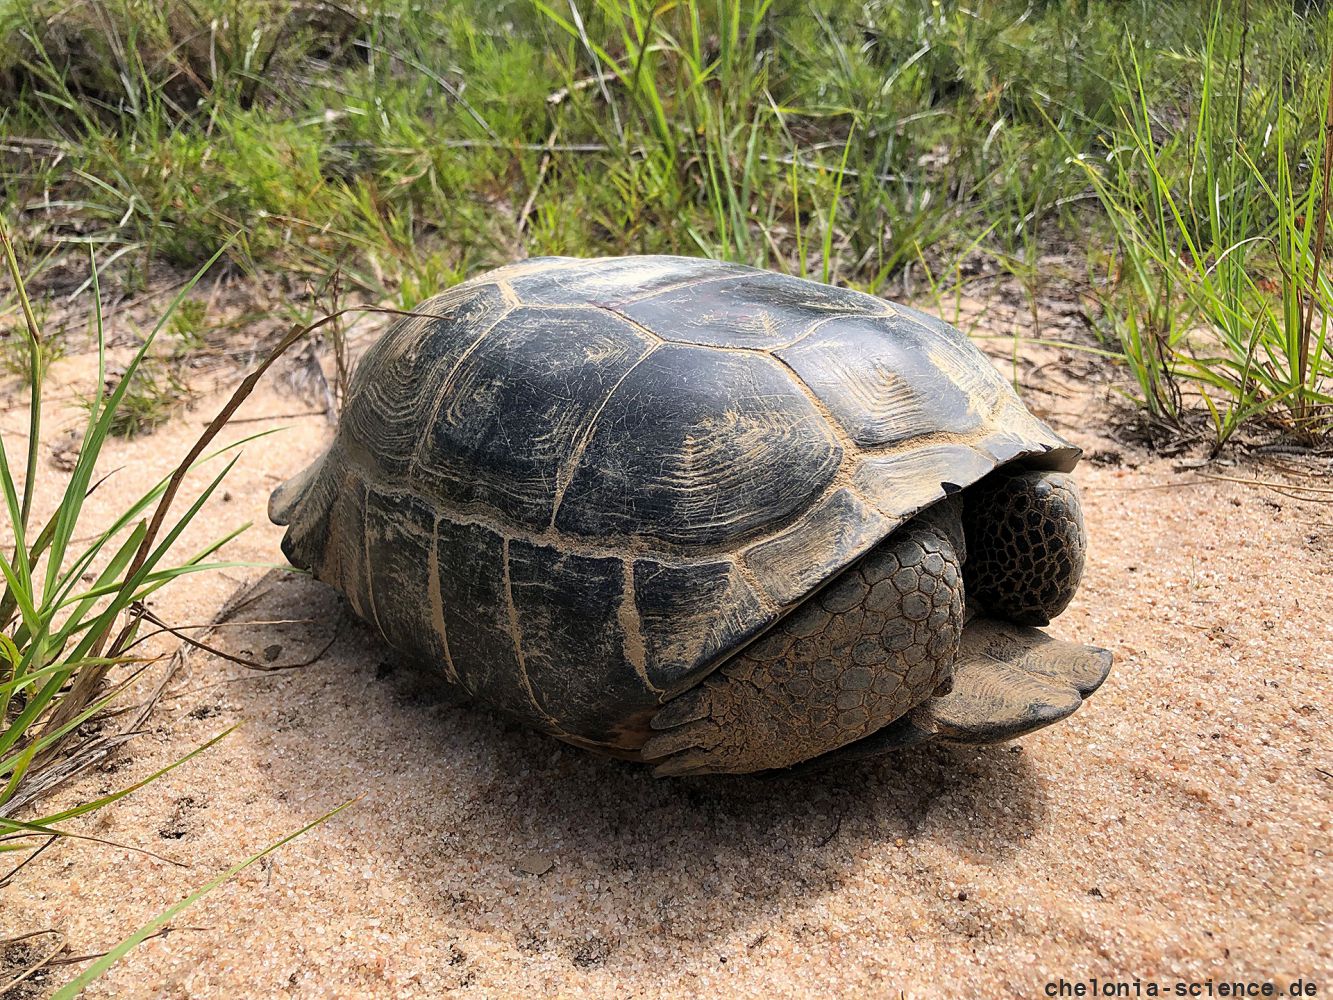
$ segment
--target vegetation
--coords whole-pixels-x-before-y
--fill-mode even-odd
[[[106,394],[87,399],[88,420],[57,505],[39,529],[37,523],[48,349],[7,227],[0,221],[0,246],[21,321],[17,334],[29,358],[20,368],[27,381],[28,432],[22,469],[11,467],[9,443],[0,437],[0,494],[7,516],[0,529],[5,551],[0,554],[0,821],[0,858],[26,857],[0,875],[0,889],[36,855],[63,837],[107,841],[71,830],[68,822],[103,808],[166,774],[221,740],[226,732],[128,787],[43,815],[31,816],[35,806],[69,779],[108,757],[140,729],[152,706],[151,697],[120,732],[109,732],[111,704],[122,698],[150,657],[141,652],[143,621],[156,621],[142,604],[151,593],[186,575],[238,564],[215,561],[216,552],[248,526],[242,525],[181,560],[171,550],[236,463],[232,456],[191,499],[187,510],[172,518],[171,510],[189,475],[236,449],[252,437],[205,455],[205,451],[268,367],[309,329],[296,326],[231,396],[171,475],[154,484],[104,527],[89,526],[84,503],[106,477],[96,478],[102,448],[121,423],[156,337],[165,328],[187,339],[199,317],[171,323],[174,313],[218,254],[187,282]],[[345,805],[225,871],[120,942],[56,995],[71,996],[182,910],[254,862],[340,811]],[[92,332],[97,348],[99,384],[106,384],[106,350],[98,273],[94,265],[91,278]],[[0,986],[1,993],[39,971],[55,951]],[[1,948],[48,932],[0,942]]]
[[[1210,21],[1193,2],[1094,0],[874,0],[860,4],[820,0],[502,0],[489,4],[330,3],[7,0],[0,2],[0,134],[7,135],[0,198],[34,246],[91,241],[121,282],[140,282],[156,260],[192,269],[220,249],[234,268],[320,281],[337,268],[352,292],[405,307],[480,268],[523,254],[689,253],[715,255],[890,292],[909,266],[933,283],[977,256],[988,257],[1037,295],[1053,251],[1062,252],[1104,305],[1103,335],[1126,362],[1151,416],[1179,426],[1194,411],[1209,412],[1219,445],[1246,419],[1260,416],[1308,438],[1329,428],[1328,282],[1314,259],[1325,200],[1322,163],[1333,14],[1288,0],[1219,0]]]
[[[1325,248],[1333,151],[1333,64],[1326,60],[1320,81],[1328,97],[1322,108],[1298,107],[1291,84],[1308,66],[1289,53],[1275,78],[1248,87],[1245,70],[1246,22],[1226,19],[1218,7],[1208,30],[1198,106],[1188,127],[1166,136],[1159,136],[1139,56],[1122,68],[1130,100],[1123,108],[1112,154],[1097,166],[1080,159],[1115,231],[1117,277],[1105,295],[1106,320],[1136,381],[1141,400],[1151,414],[1178,427],[1184,416],[1181,381],[1192,382],[1210,417],[1216,443],[1223,445],[1243,421],[1261,414],[1302,438],[1315,438],[1333,422],[1333,344],[1327,336],[1333,297]]]
[[[143,662],[134,652],[140,619],[135,610],[148,595],[180,576],[213,568],[212,555],[243,528],[236,529],[176,565],[166,560],[167,553],[231,468],[234,458],[201,490],[186,512],[168,525],[166,518],[181,478],[167,478],[152,486],[110,524],[90,534],[82,516],[85,499],[94,491],[97,459],[118,418],[129,387],[157,332],[147,338],[108,397],[89,400],[87,426],[59,503],[40,529],[32,520],[39,482],[45,368],[43,341],[8,234],[0,227],[8,271],[16,288],[28,352],[28,440],[22,473],[10,468],[9,445],[0,441],[0,488],[6,508],[5,532],[13,554],[0,556],[5,588],[0,594],[0,776],[0,852],[27,848],[32,837],[60,833],[53,825],[96,807],[96,803],[33,822],[19,822],[12,815],[90,760],[101,759],[104,741],[80,735],[79,729],[106,707],[128,680],[107,692],[102,683],[113,665]],[[93,329],[99,352],[99,382],[104,381],[106,355],[95,270]]]

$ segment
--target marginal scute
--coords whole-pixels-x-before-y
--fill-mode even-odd
[[[662,345],[631,372],[606,402],[554,520],[557,529],[596,539],[627,535],[680,545],[732,544],[767,530],[804,509],[834,477],[843,453],[826,421],[775,360],[760,354],[720,353],[704,347]]]
[[[480,525],[456,524],[442,518],[437,524],[436,551],[441,604],[452,660],[459,670],[459,680],[468,691],[485,702],[537,726],[546,726],[546,719],[526,697],[510,622],[508,594],[505,579],[505,539],[493,530]]]
[[[290,525],[297,518],[306,499],[315,488],[320,488],[323,481],[323,467],[332,449],[296,475],[279,485],[270,496],[267,511],[270,520],[275,524],[283,526]],[[292,536],[290,532],[285,536],[284,541]],[[304,568],[308,568],[308,564],[297,564]]]
[[[651,681],[667,697],[690,686],[705,675],[719,657],[745,643],[763,621],[761,600],[733,562],[721,561],[679,566],[646,557],[633,562],[634,593],[645,644],[645,669]]]
[[[789,606],[829,579],[890,532],[898,523],[870,507],[848,489],[841,489],[813,508],[805,517],[779,536],[757,543],[744,551],[743,560],[777,605]]]
[[[905,306],[895,306],[896,312],[931,332],[936,339],[930,358],[942,368],[949,370],[957,385],[984,410],[989,408],[983,426],[986,436],[974,444],[1000,464],[1020,459],[1029,467],[1071,471],[1082,452],[1057,434],[1028,410],[1006,379],[1002,377],[963,332],[930,315]]]
[[[620,606],[624,592],[624,563],[617,559],[588,557],[566,553],[554,547],[514,541],[509,546],[509,578],[527,680],[539,705],[565,727],[583,737],[603,742],[617,743],[618,723],[653,698],[649,689],[624,656],[625,638],[620,621]]]
[[[1081,455],[1081,450],[1056,434],[1051,428],[1027,410],[1017,396],[1010,393],[1003,401],[989,423],[993,429],[977,446],[992,456],[999,465],[1020,457],[1026,467],[1068,472],[1075,467]]]
[[[905,517],[978,480],[994,467],[995,461],[970,446],[963,444],[939,444],[921,446],[879,457],[865,458],[853,476],[854,486],[881,510],[897,517]]]
[[[334,582],[362,617],[368,609],[363,504],[367,483],[365,470],[349,458],[336,440],[328,451],[310,467],[283,486],[275,496],[290,524],[281,544],[282,552],[293,565],[310,571],[317,579]]]
[[[416,315],[403,319],[371,347],[361,360],[349,387],[339,424],[345,446],[357,453],[358,461],[389,476],[403,475],[407,469],[432,402],[445,377],[480,334],[504,315],[503,299],[495,285],[459,286],[414,308]]]
[[[444,386],[438,409],[417,431],[422,435],[414,466],[415,479],[434,495],[455,504],[483,504],[514,522],[531,527],[545,527],[550,523],[563,466],[574,460],[581,441],[622,376],[653,350],[656,343],[624,322],[598,310],[522,307],[510,313],[503,324],[487,334],[486,342],[462,360]]]
[[[433,504],[411,493],[383,489],[371,484],[366,491],[365,538],[368,560],[371,621],[376,624],[386,641],[427,662],[446,665],[448,658],[441,623],[435,621],[428,575],[421,570],[431,564],[436,515]]]

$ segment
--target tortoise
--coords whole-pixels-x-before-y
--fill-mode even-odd
[[[369,348],[351,380],[333,444],[312,466],[274,491],[269,508],[290,562],[337,588],[390,645],[485,703],[579,747],[653,764],[656,775],[753,772],[870,755],[924,742],[989,743],[1019,736],[1070,715],[1109,673],[1108,651],[1052,638],[1039,629],[1068,605],[1082,577],[1086,539],[1071,471],[1081,452],[1030,413],[964,333],[919,311],[855,291],[731,263],[675,256],[600,258],[536,257],[488,272],[427,301]]]

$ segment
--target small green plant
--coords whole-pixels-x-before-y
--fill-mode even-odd
[[[0,370],[28,382],[35,358],[44,375],[52,363],[61,359],[66,353],[65,341],[59,337],[48,337],[43,340],[36,356],[32,351],[25,331],[20,324],[0,328]]]
[[[137,360],[135,367],[122,373],[114,373],[104,382],[100,403],[86,397],[82,404],[91,411],[97,405],[104,405],[124,386],[109,426],[109,433],[118,437],[130,438],[150,432],[168,420],[191,395],[189,388],[180,377],[174,360],[147,354]]]
[[[63,340],[56,338],[50,338],[42,344],[39,354],[35,358],[25,342],[11,332],[0,333],[0,370],[27,382],[31,365],[35,362],[41,365],[44,374],[51,364],[65,357],[66,351]]]
[[[169,320],[169,331],[176,341],[172,353],[178,357],[202,349],[206,344],[206,337],[208,330],[206,325],[207,307],[203,301],[196,299],[184,299],[178,305]]]
[[[137,631],[136,605],[154,591],[180,576],[213,568],[212,555],[245,527],[238,528],[179,563],[166,561],[168,550],[230,470],[234,457],[194,500],[187,511],[162,531],[180,480],[174,478],[154,484],[108,525],[91,533],[81,517],[101,449],[115,427],[131,383],[162,324],[155,329],[126,368],[125,376],[105,398],[91,399],[81,445],[58,508],[40,528],[32,523],[40,466],[43,395],[42,337],[7,230],[0,222],[0,238],[18,302],[31,363],[29,367],[29,430],[25,468],[18,475],[10,465],[8,444],[0,439],[0,487],[7,516],[6,535],[13,540],[13,552],[0,558],[5,587],[0,594],[0,783],[0,851],[9,850],[83,809],[23,824],[13,818],[16,812],[69,775],[87,741],[79,739],[79,727],[103,711],[124,685],[104,689],[111,667],[142,662],[132,651]],[[99,291],[94,270],[94,331],[97,339],[100,377],[106,379]],[[144,513],[155,507],[151,520]]]
[[[233,456],[192,499],[187,509],[173,520],[168,516],[187,475],[246,441],[206,454],[206,449],[267,369],[296,341],[331,319],[293,328],[235,392],[172,473],[131,502],[109,524],[93,529],[84,516],[84,501],[94,489],[97,460],[129,395],[130,384],[175,308],[217,258],[211,260],[184,287],[106,396],[90,400],[81,446],[55,512],[38,528],[33,519],[38,482],[44,388],[43,338],[5,221],[0,215],[0,245],[22,320],[21,327],[31,362],[27,367],[29,399],[26,459],[21,472],[10,465],[9,443],[0,436],[0,497],[8,520],[2,537],[12,538],[13,548],[0,557],[0,759],[0,857],[29,856],[61,838],[92,839],[66,825],[140,789],[216,744],[227,731],[128,787],[52,813],[20,819],[52,791],[113,752],[135,733],[147,709],[121,734],[86,735],[85,724],[99,720],[148,661],[137,650],[144,598],[186,575],[237,564],[214,561],[216,552],[249,525],[242,525],[181,560],[169,552],[236,463]],[[293,834],[228,869],[130,935],[54,995],[71,998],[168,920],[251,864],[345,808],[350,800]],[[95,259],[91,283],[100,380],[104,380],[107,366]],[[40,970],[41,962],[0,986],[2,992]],[[23,868],[24,860],[0,875],[0,889]]]

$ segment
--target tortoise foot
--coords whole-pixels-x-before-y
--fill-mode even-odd
[[[921,743],[988,744],[1017,738],[1070,716],[1103,683],[1110,671],[1112,656],[1108,650],[1052,638],[1040,629],[987,619],[976,619],[965,628],[953,674],[953,688],[946,694],[932,697],[895,722],[860,741],[816,759],[815,764],[867,758]]]
[[[974,621],[965,629],[955,667],[953,690],[946,695],[930,699],[909,714],[909,723],[938,740],[957,743],[992,743],[1016,738],[1068,717],[1103,683],[1111,667],[1112,655],[1105,649],[1055,639],[1036,628],[985,619]]]

